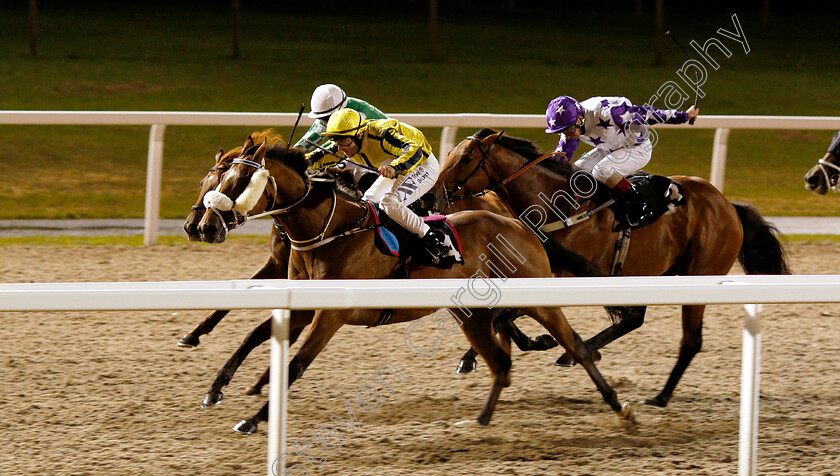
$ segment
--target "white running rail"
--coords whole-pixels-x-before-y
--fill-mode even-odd
[[[238,280],[233,281],[181,282],[0,284],[0,311],[226,309],[274,309],[271,344],[272,377],[270,381],[268,475],[281,475],[284,467],[283,453],[286,447],[286,419],[289,309],[360,308],[422,308],[450,306],[455,295],[465,307],[487,307],[487,294],[479,294],[487,286],[464,280],[326,280],[320,281]],[[825,303],[840,302],[840,275],[760,276],[730,276],[709,276],[510,279],[500,284],[495,307],[605,305],[733,304],[744,303]],[[738,475],[756,475],[761,328],[759,318],[760,305],[748,304],[744,334]]]
[[[164,135],[166,125],[292,127],[299,116],[293,113],[125,111],[0,111],[0,124],[37,125],[150,125],[146,188],[144,244],[151,245],[157,244]],[[707,115],[698,118],[693,128],[706,129],[716,129],[713,147],[710,180],[719,190],[723,191],[728,136],[731,129],[781,129],[840,130],[840,117],[802,116],[725,116]],[[438,158],[445,160],[446,154],[455,144],[458,129],[487,127],[500,128],[545,128],[545,116],[540,114],[484,114],[472,113],[450,114],[433,114],[399,113],[390,116],[420,128],[443,127]],[[308,127],[313,121],[304,115],[301,119],[301,126]],[[690,126],[660,125],[656,128],[686,127]]]

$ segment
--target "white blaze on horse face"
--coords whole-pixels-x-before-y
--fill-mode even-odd
[[[260,169],[253,174],[248,185],[241,195],[236,199],[234,209],[237,212],[243,215],[247,214],[256,204],[266,187],[269,175],[268,171],[264,169]]]

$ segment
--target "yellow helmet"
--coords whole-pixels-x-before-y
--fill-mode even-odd
[[[346,136],[352,136],[364,131],[366,126],[369,121],[363,119],[360,113],[350,108],[343,108],[332,114],[327,124],[326,129],[323,135],[327,137]]]

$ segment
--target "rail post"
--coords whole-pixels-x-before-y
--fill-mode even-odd
[[[743,334],[740,416],[739,445],[739,476],[751,476],[756,474],[759,396],[761,345],[761,336],[760,315],[762,304],[746,304],[745,308],[747,312]]]
[[[268,427],[268,476],[278,476],[285,473],[285,459],[281,457],[286,448],[286,426],[288,402],[288,378],[289,344],[290,310],[286,309],[272,310],[270,357],[269,406]]]
[[[166,125],[156,124],[151,126],[148,151],[144,223],[144,246],[151,246],[156,245],[158,241],[160,208],[160,201],[162,177],[162,168],[164,136]]]

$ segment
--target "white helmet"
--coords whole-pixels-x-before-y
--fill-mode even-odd
[[[333,84],[325,84],[317,87],[312,94],[311,103],[311,110],[307,117],[315,119],[320,119],[328,117],[334,112],[346,106],[347,102],[347,97],[344,91],[339,87]]]

